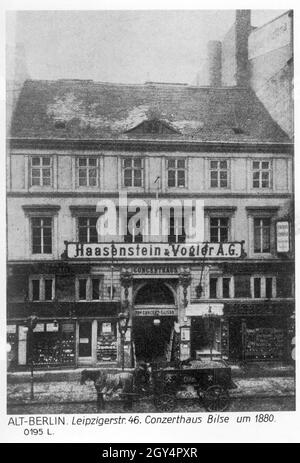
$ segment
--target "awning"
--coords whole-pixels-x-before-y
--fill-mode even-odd
[[[223,314],[224,304],[220,303],[196,303],[194,304],[189,304],[186,309],[186,316],[198,316],[202,317],[213,316],[222,316]]]

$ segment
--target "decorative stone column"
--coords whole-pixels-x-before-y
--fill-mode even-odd
[[[124,298],[123,302],[121,299],[122,310],[125,311],[129,311],[131,305],[129,301],[129,288],[132,288],[133,283],[133,279],[132,274],[129,270],[123,270],[125,271],[121,271],[120,278],[121,287],[125,288],[124,289]]]
[[[190,357],[191,346],[190,339],[190,331],[188,334],[188,330],[190,327],[190,320],[187,320],[186,317],[185,310],[188,304],[188,289],[191,284],[192,278],[189,269],[183,269],[183,271],[179,274],[179,278],[178,282],[180,287],[182,287],[183,293],[183,306],[181,310],[181,303],[178,304],[178,315],[179,321],[181,328],[180,351],[180,359],[184,360]]]
[[[179,281],[180,287],[181,285],[183,289],[184,303],[184,308],[187,306],[188,302],[187,298],[188,288],[190,285],[192,280],[190,272],[188,269],[184,269],[182,273],[180,273],[179,277]]]
[[[124,288],[124,292],[121,295],[121,311],[129,314],[129,321],[126,333],[122,339],[119,336],[119,343],[118,356],[119,364],[124,363],[125,367],[132,367],[132,339],[131,335],[132,325],[132,300],[131,302],[132,295],[133,279],[131,271],[127,269],[123,269],[120,274],[120,280],[121,288]],[[124,349],[124,353],[120,351]],[[118,334],[121,336],[121,333]]]

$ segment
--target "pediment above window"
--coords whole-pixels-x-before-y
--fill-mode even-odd
[[[22,207],[26,215],[31,216],[39,215],[42,216],[52,216],[57,215],[61,207],[58,205],[54,205],[39,204],[35,205],[23,205]]]
[[[97,213],[96,206],[92,205],[79,205],[75,206],[71,205],[72,206],[69,206],[72,216],[76,216],[74,217],[81,216],[99,216],[99,213]]]
[[[180,133],[164,121],[158,120],[154,119],[156,120],[146,120],[134,127],[126,131],[125,133],[129,133],[145,135],[147,134],[156,135],[163,135],[178,134]]]

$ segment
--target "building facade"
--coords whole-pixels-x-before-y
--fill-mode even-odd
[[[293,145],[289,137],[273,119],[249,86],[240,84],[229,87],[205,87],[152,83],[141,85],[123,85],[71,80],[25,82],[14,111],[9,135],[7,173],[8,284],[7,301],[8,341],[11,345],[10,368],[26,368],[31,361],[42,368],[71,367],[84,365],[133,366],[137,360],[158,361],[207,357],[222,357],[231,361],[289,361],[291,357],[291,340],[294,334],[293,158]],[[179,223],[171,208],[167,233],[153,237],[141,219],[132,234],[127,226],[143,200],[151,217],[152,200],[197,200],[203,201],[203,244],[189,242],[185,232],[185,222]],[[118,201],[120,193],[125,194],[132,207],[127,212],[124,235],[102,236],[97,227],[99,215],[98,201]],[[29,347],[28,316],[36,317]],[[117,203],[117,225],[124,219]],[[126,330],[120,329],[120,322],[126,316]]]

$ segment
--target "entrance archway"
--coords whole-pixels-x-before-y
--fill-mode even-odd
[[[134,301],[134,305],[150,305],[148,304],[155,305],[175,305],[175,298],[170,286],[170,285],[155,280],[150,282],[142,284],[143,285],[139,286],[135,294]]]
[[[152,280],[140,284],[136,289],[134,296],[134,306],[132,331],[136,360],[139,361],[143,360],[149,362],[163,362],[171,359],[175,335],[174,328],[174,324],[177,320],[176,311],[176,294],[174,289],[170,283],[166,283],[160,280]]]

